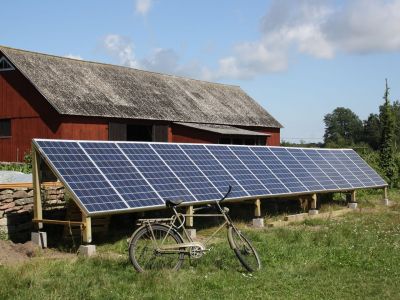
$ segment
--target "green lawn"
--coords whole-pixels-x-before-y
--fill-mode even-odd
[[[197,261],[185,261],[183,269],[177,272],[158,272],[142,274],[136,273],[128,261],[125,240],[98,247],[99,257],[87,259],[44,260],[39,257],[26,264],[12,267],[0,267],[0,299],[166,299],[338,299],[400,299],[400,204],[388,208],[378,205],[380,196],[376,194],[359,193],[361,212],[355,212],[333,220],[310,220],[283,228],[273,228],[261,230],[242,229],[254,243],[261,257],[263,266],[261,271],[251,274],[244,272],[224,238],[220,236],[214,250]],[[400,203],[400,193],[391,192],[391,198]]]

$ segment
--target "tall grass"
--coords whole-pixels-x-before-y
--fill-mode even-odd
[[[229,247],[224,235],[219,236],[213,250],[200,259],[191,262],[185,261],[183,269],[177,272],[151,272],[143,274],[136,273],[128,261],[125,239],[98,247],[99,257],[87,259],[46,260],[39,258],[33,259],[30,263],[14,267],[0,267],[0,299],[255,299],[399,299],[400,291],[400,206],[389,208],[377,206],[369,206],[370,208],[349,214],[339,219],[323,220],[310,220],[283,228],[257,230],[243,229],[250,238],[261,256],[263,267],[261,271],[251,274],[245,272]],[[362,206],[367,202],[360,200]]]

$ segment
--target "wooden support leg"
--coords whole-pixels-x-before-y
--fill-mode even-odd
[[[40,162],[40,158],[36,150],[33,150],[32,157],[32,175],[34,194],[34,208],[33,206],[34,214],[34,219],[41,220],[43,219],[42,206],[40,177],[39,166]],[[40,223],[36,223],[36,228],[39,230],[43,228],[43,223],[38,222]]]
[[[254,214],[256,218],[260,218],[261,216],[261,203],[260,199],[256,199],[255,204],[255,209]]]
[[[389,205],[388,191],[388,187],[386,187],[382,190],[384,190],[384,195],[383,204],[387,206],[388,205]]]
[[[193,217],[191,216],[187,217],[186,218],[186,222],[185,226],[190,228],[193,227]],[[189,215],[193,215],[194,211],[193,210],[193,206],[188,206],[186,209],[186,214]]]
[[[348,206],[350,207],[348,208],[355,209],[357,208],[356,193],[356,192],[354,189],[352,192],[351,190],[350,196],[351,194],[350,198],[351,200],[349,201],[351,201]]]
[[[317,205],[317,194],[312,194],[311,197],[311,209],[309,211],[309,215],[314,215],[318,214]]]
[[[253,220],[253,227],[257,228],[261,228],[264,227],[264,220],[261,216],[261,203],[260,199],[256,199],[255,204],[255,209],[254,213],[255,217]]]
[[[193,218],[192,216],[188,216],[187,215],[185,224],[187,233],[191,239],[195,239],[196,237],[196,229],[193,228],[194,225]],[[188,206],[186,209],[186,214],[189,215],[193,215],[194,213],[193,206]]]
[[[83,226],[83,233],[82,231],[83,237],[83,242],[86,244],[88,244],[92,242],[92,234],[91,221],[91,217],[87,216],[86,215],[82,213],[82,221],[84,225]]]

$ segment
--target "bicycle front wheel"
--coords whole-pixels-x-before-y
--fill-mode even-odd
[[[252,272],[261,269],[261,263],[258,255],[255,249],[247,238],[238,230],[232,227],[230,227],[228,231],[228,239],[231,247],[235,253],[241,264],[245,267],[247,271]]]
[[[166,253],[159,251],[159,247],[168,245],[171,246],[178,244],[183,243],[182,237],[177,233],[164,225],[156,224],[149,226],[144,226],[138,229],[132,236],[129,246],[129,255],[131,262],[136,270],[139,272],[143,272],[149,270],[163,270],[161,269],[177,270],[181,267],[184,257],[183,249]]]

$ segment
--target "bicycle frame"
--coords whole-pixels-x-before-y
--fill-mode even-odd
[[[210,250],[206,248],[210,241],[225,227],[232,227],[237,230],[227,214],[227,209],[221,207],[218,201],[216,204],[220,211],[220,213],[201,214],[200,213],[184,214],[177,212],[176,207],[172,207],[174,214],[171,218],[153,219],[141,219],[137,220],[144,226],[147,226],[152,235],[154,246],[158,253],[180,253],[184,252],[186,254],[190,253],[190,248],[195,247],[200,248],[202,252]],[[204,217],[219,217],[224,219],[224,222],[203,242],[194,241],[188,232],[185,226],[185,221],[187,217],[193,218]],[[170,231],[177,233],[179,229],[182,229],[183,235],[187,242],[169,245],[164,243],[167,236]],[[168,228],[168,232],[162,241],[157,245],[151,224],[162,224]]]

